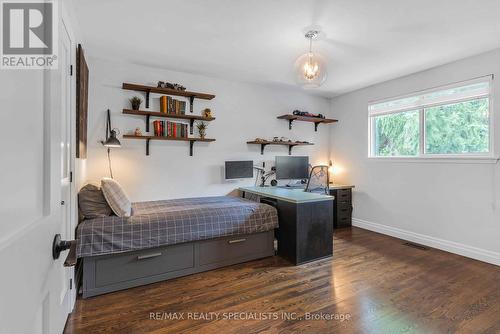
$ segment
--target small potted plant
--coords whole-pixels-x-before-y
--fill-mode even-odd
[[[142,99],[136,95],[129,100],[131,104],[133,110],[139,110],[140,106],[142,102]]]
[[[208,123],[201,121],[196,123],[197,130],[198,128],[199,135],[201,139],[204,139],[206,134],[206,130],[208,126]]]

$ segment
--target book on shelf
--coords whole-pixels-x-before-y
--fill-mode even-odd
[[[167,107],[167,103],[168,97],[166,96],[161,96],[160,99],[160,112],[165,113],[169,112],[168,111]]]
[[[182,101],[171,98],[173,97],[167,96],[161,96],[160,99],[160,112],[165,113],[172,114],[185,115],[186,109],[186,101]]]
[[[175,100],[175,106],[174,111],[175,109],[175,114],[184,115],[185,115],[186,103],[186,101]]]
[[[188,138],[188,125],[184,123],[167,121],[163,121],[155,120],[153,123],[154,136],[168,137],[173,138]]]
[[[186,101],[181,101],[181,114],[185,115],[186,113]]]

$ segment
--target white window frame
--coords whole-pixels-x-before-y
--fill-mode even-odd
[[[368,102],[368,158],[372,159],[389,160],[414,160],[418,161],[427,160],[451,160],[464,159],[475,160],[481,162],[497,161],[499,159],[494,157],[494,134],[493,79],[493,75],[488,75],[469,80],[459,82],[452,84],[437,87],[399,96],[372,101]],[[489,152],[481,153],[439,154],[425,153],[425,112],[426,108],[463,102],[479,99],[487,96],[489,103],[489,109],[488,113],[489,121]],[[417,155],[413,156],[381,156],[375,155],[375,117],[382,115],[396,114],[407,111],[419,111],[419,151]],[[421,96],[431,93],[484,82],[488,82],[489,88],[487,93],[483,91],[479,94],[467,94],[462,98],[458,95],[451,99],[443,98],[438,98],[434,101],[424,103],[419,100],[415,103],[401,108],[393,108],[375,112],[371,111],[371,106],[381,103],[407,98]]]

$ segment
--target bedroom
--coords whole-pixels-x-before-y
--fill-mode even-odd
[[[499,9],[498,1],[422,1],[408,4],[397,1],[232,1],[87,0],[81,1],[2,1],[2,135],[1,256],[0,333],[185,332],[429,332],[494,333],[500,329],[500,221],[499,124],[496,81],[500,72]]]

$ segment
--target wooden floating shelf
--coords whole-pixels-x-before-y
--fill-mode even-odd
[[[126,83],[122,83],[122,89],[129,90],[145,92],[146,94],[146,108],[149,108],[150,100],[150,93],[155,93],[167,95],[180,96],[189,98],[190,104],[190,112],[193,113],[193,102],[195,98],[207,100],[212,100],[216,96],[212,94],[194,92],[190,91],[184,91],[166,88],[160,88],[153,86],[142,85],[136,84]]]
[[[158,88],[160,87],[141,85],[137,84],[123,83],[122,86],[123,89],[130,90],[146,92],[177,96],[190,97],[208,100],[212,100],[216,96],[212,94],[194,92],[190,91],[184,91],[166,88]]]
[[[314,145],[313,143],[295,142],[290,142],[282,141],[284,142],[277,141],[279,142],[271,141],[247,141],[247,144],[256,144],[261,145],[261,155],[263,155],[265,146],[270,145],[277,145],[288,146],[289,154],[290,155],[291,155],[292,149],[293,147],[298,146],[305,146]]]
[[[293,121],[313,122],[314,124],[315,131],[317,131],[318,124],[324,123],[325,124],[338,122],[338,120],[334,119],[321,118],[317,117],[313,117],[301,116],[290,114],[287,114],[276,117],[279,119],[284,119],[289,121],[289,130],[291,130]]]
[[[185,138],[170,137],[160,136],[144,136],[128,135],[124,135],[123,138],[126,139],[131,139],[146,140],[146,155],[149,155],[149,142],[152,140],[176,141],[180,141],[189,142],[190,144],[190,156],[193,156],[193,146],[194,142],[214,142],[215,140],[216,139],[202,138],[195,138],[191,137]]]
[[[175,114],[171,114],[155,111],[136,110],[128,109],[123,109],[123,114],[140,115],[158,117],[166,118],[183,119],[190,119],[199,120],[210,121],[215,120],[215,117],[206,117],[199,115],[187,115]]]
[[[215,117],[206,117],[199,115],[190,115],[172,114],[164,113],[156,111],[134,110],[130,109],[123,109],[123,114],[135,115],[142,116],[146,116],[146,132],[149,132],[150,125],[150,117],[177,119],[189,120],[190,124],[190,134],[193,135],[193,126],[195,120],[206,121],[211,121],[215,120]]]
[[[211,142],[215,141],[215,139],[203,138],[196,138],[192,137],[184,138],[173,137],[159,136],[148,136],[142,135],[144,136],[128,135],[124,135],[123,138],[130,139],[158,140],[162,140],[183,141],[191,141],[196,142],[194,141],[207,142]]]

